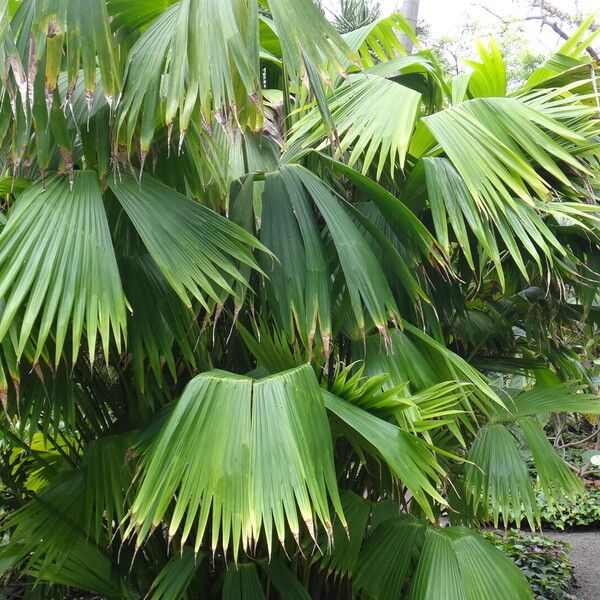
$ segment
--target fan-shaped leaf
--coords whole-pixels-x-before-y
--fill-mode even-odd
[[[403,168],[410,141],[410,137],[414,128],[421,97],[420,93],[384,78],[373,74],[367,75],[362,74],[351,76],[348,82],[339,87],[328,101],[328,106],[339,137],[340,152],[350,151],[348,162],[350,167],[360,161],[363,173],[367,173],[373,161],[377,156],[377,179],[381,176],[383,169],[387,164],[393,177],[396,167]],[[324,148],[329,142],[326,138],[328,132],[323,122],[319,108],[315,107],[295,125],[288,147],[291,155],[305,148]]]
[[[365,536],[371,513],[371,503],[353,492],[347,490],[341,495],[342,504],[348,527],[343,527],[339,520],[335,520],[333,532],[333,550],[321,558],[319,565],[329,573],[341,577],[348,577],[354,574],[363,540]]]
[[[406,515],[386,520],[377,526],[368,539],[360,554],[359,564],[353,584],[355,590],[363,590],[372,598],[400,598],[412,562],[416,560],[426,529],[425,523]]]
[[[571,185],[558,161],[583,172],[586,168],[559,143],[584,144],[585,140],[542,112],[515,98],[480,98],[467,101],[422,119],[462,177],[470,193],[481,209],[493,216],[495,212],[501,212],[504,205],[514,206],[513,196],[519,197],[525,202],[533,205],[533,197],[548,199],[549,184],[533,167],[528,160],[533,159],[551,175],[567,186]],[[552,132],[558,136],[558,142],[544,130]]]
[[[551,501],[575,501],[577,496],[583,493],[583,486],[580,480],[567,466],[557,453],[548,440],[545,433],[538,423],[534,418],[525,418],[519,422],[531,451],[539,480],[539,484],[547,498]]]
[[[526,579],[513,562],[477,534],[463,527],[453,527],[435,530],[430,528],[427,532],[418,567],[413,579],[410,600],[428,600],[432,598],[444,598],[455,600],[504,600],[508,598],[519,600],[531,600],[533,596]]]
[[[60,177],[53,177],[45,182],[32,185],[18,199],[0,236],[0,296],[6,298],[6,305],[0,321],[0,339],[16,319],[20,326],[18,354],[21,354],[32,332],[37,331],[36,359],[40,355],[51,332],[55,335],[55,362],[59,360],[67,333],[70,328],[72,344],[72,360],[76,359],[80,349],[80,341],[85,325],[91,361],[95,357],[97,332],[100,332],[104,353],[108,356],[111,328],[113,337],[120,351],[121,337],[126,331],[126,302],[123,292],[97,177],[93,172],[79,171],[74,174],[73,190],[69,189],[69,181]],[[26,307],[21,319],[20,311],[25,303]]]
[[[207,310],[209,299],[221,305],[225,300],[223,293],[234,294],[233,284],[236,280],[247,286],[245,278],[239,272],[237,264],[257,267],[250,248],[265,248],[248,232],[214,212],[148,176],[144,176],[140,185],[128,177],[111,183],[111,188],[134,225],[144,244],[165,278],[186,305],[191,307],[190,296],[195,297]]]
[[[538,521],[538,510],[527,468],[520,454],[516,441],[503,424],[489,424],[480,429],[477,437],[470,450],[469,459],[472,463],[466,466],[466,500],[472,504],[475,514],[480,506],[486,514],[491,514],[497,528],[501,513],[505,524],[514,519],[519,524],[524,515],[533,529]]]
[[[331,499],[338,515],[345,523],[335,480],[331,439],[320,389],[311,367],[306,366],[254,382],[248,378],[215,371],[200,375],[191,382],[148,453],[139,491],[132,507],[132,520],[127,532],[138,531],[138,545],[162,519],[175,495],[177,499],[170,521],[170,536],[183,525],[182,544],[195,526],[195,551],[199,550],[212,512],[211,545],[215,549],[220,538],[225,552],[231,545],[236,559],[241,544],[246,550],[255,543],[264,527],[267,544],[271,549],[273,533],[283,542],[287,525],[297,540],[301,529],[297,512],[314,538],[319,521],[330,535],[332,526],[327,497]]]
[[[365,324],[363,306],[381,333],[387,334],[387,321],[398,322],[398,309],[388,283],[372,251],[360,231],[339,202],[333,190],[326,185],[316,175],[301,166],[286,166],[285,171],[296,175],[314,202],[326,223],[336,249],[346,282],[347,290],[356,322],[360,330],[364,332]]]

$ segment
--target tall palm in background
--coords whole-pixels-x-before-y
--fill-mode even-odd
[[[401,12],[405,17],[408,23],[414,31],[416,31],[418,22],[420,5],[420,0],[404,0],[401,8]],[[409,36],[405,34],[401,34],[400,40],[408,54],[411,54],[413,50],[413,43]]]
[[[414,37],[403,16],[393,14],[341,37],[310,0],[0,0],[0,141],[2,210],[0,239],[1,517],[0,566],[7,594],[29,598],[80,597],[84,591],[107,598],[441,598],[496,599],[532,597],[522,574],[471,528],[485,521],[539,524],[536,486],[551,499],[576,499],[582,485],[554,452],[542,429],[543,415],[558,411],[600,412],[586,366],[599,322],[598,99],[596,67],[585,54],[588,22],[517,91],[507,96],[505,67],[495,45],[483,46],[471,73],[448,82],[427,50],[406,57],[398,33]],[[538,475],[531,480],[521,447],[529,447]]]

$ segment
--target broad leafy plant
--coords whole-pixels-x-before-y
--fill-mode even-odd
[[[108,598],[328,598],[531,599],[531,589],[517,568],[472,528],[485,521],[540,524],[536,493],[558,501],[574,501],[583,488],[546,439],[540,415],[557,412],[600,413],[589,373],[591,346],[580,347],[582,336],[592,340],[600,325],[599,149],[597,66],[586,57],[589,21],[518,90],[507,92],[505,65],[495,45],[483,46],[470,74],[448,80],[427,49],[406,56],[399,34],[416,41],[402,15],[380,18],[342,36],[309,0],[0,0],[0,527],[0,572],[6,584],[28,598],[65,598],[88,593]],[[536,462],[537,481],[529,477],[524,446]]]
[[[526,576],[532,588],[535,598],[541,600],[575,600],[576,596],[570,593],[575,586],[574,566],[569,557],[570,547],[566,542],[556,540],[540,535],[534,535],[508,529],[503,535],[495,532],[485,532],[484,536],[489,540],[516,564]]]

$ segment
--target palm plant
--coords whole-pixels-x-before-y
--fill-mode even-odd
[[[0,375],[2,407],[0,433],[0,569],[7,591],[20,597],[193,598],[531,598],[531,592],[519,571],[472,528],[485,521],[539,524],[536,486],[550,499],[576,499],[582,485],[555,453],[543,431],[543,416],[558,411],[600,413],[581,351],[567,334],[574,329],[597,335],[600,240],[597,66],[586,55],[588,22],[519,89],[507,95],[505,66],[495,45],[483,46],[470,74],[448,81],[429,51],[406,56],[396,34],[414,36],[400,14],[379,20],[341,36],[309,0],[0,0],[0,192],[2,199],[0,246]],[[537,468],[537,481],[530,479],[522,448],[528,448]]]
[[[335,15],[334,22],[336,29],[342,33],[347,33],[354,31],[370,24],[378,20],[381,15],[381,9],[379,3],[373,3],[368,0],[340,0],[339,5],[339,9]]]

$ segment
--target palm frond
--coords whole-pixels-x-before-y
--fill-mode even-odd
[[[533,530],[539,519],[539,512],[527,468],[520,454],[517,442],[503,424],[488,424],[481,428],[469,452],[469,460],[473,463],[466,466],[466,500],[472,504],[475,513],[481,508],[493,518],[494,526],[498,526],[500,513],[505,524],[514,520],[518,525],[525,516]]]
[[[419,547],[422,546],[426,528],[425,523],[409,516],[402,516],[384,521],[377,526],[371,534],[360,554],[358,567],[353,584],[356,590],[366,592],[370,597],[385,598],[393,598],[400,597],[410,570],[418,556]]]
[[[190,585],[199,566],[205,558],[204,555],[196,556],[190,547],[184,547],[180,554],[174,555],[162,569],[152,584],[149,594],[152,600],[178,600],[184,596],[187,589]]]
[[[336,140],[326,139],[327,133],[318,107],[314,108],[295,124],[288,145],[290,156],[306,148],[316,148],[320,150],[330,144],[335,144],[331,151],[339,151],[342,155],[349,151],[348,163],[350,167],[360,162],[363,173],[367,173],[372,163],[376,160],[376,178],[379,179],[386,166],[393,175],[396,168],[403,169],[413,129],[415,125],[421,98],[419,93],[409,88],[373,74],[351,75],[347,82],[338,88],[328,100],[328,107],[335,127]]]
[[[97,334],[100,334],[104,355],[108,356],[111,336],[119,351],[126,332],[126,304],[98,181],[94,172],[79,171],[74,174],[73,190],[64,178],[57,176],[31,186],[19,197],[0,236],[0,272],[2,276],[0,295],[7,300],[0,322],[0,338],[5,335],[12,323],[18,323],[20,329],[17,355],[21,355],[31,335],[35,336],[37,347],[34,359],[39,358],[51,333],[54,338],[54,362],[59,362],[68,331],[71,338],[71,361],[75,361],[79,353],[82,334],[85,327],[88,351],[92,362],[95,356]]]
[[[548,440],[542,428],[534,418],[526,418],[519,421],[535,464],[540,487],[549,501],[576,501],[577,497],[583,493],[583,485],[579,478],[573,473],[559,456]]]
[[[508,249],[510,256],[525,277],[530,278],[521,247],[532,257],[539,271],[543,271],[542,260],[551,262],[555,253],[561,257],[565,251],[538,212],[520,198],[514,198],[511,204],[504,203],[501,211],[490,210],[480,205],[470,193],[465,182],[447,158],[425,158],[424,162],[431,212],[437,236],[444,250],[449,254],[450,250],[449,224],[451,226],[455,237],[471,268],[475,270],[472,245],[472,237],[478,242],[494,264],[503,281],[504,273],[502,262],[502,244]]]
[[[417,437],[402,430],[396,426],[348,402],[343,401],[332,394],[325,392],[325,404],[328,410],[338,418],[348,439],[356,448],[367,452],[383,460],[392,472],[408,489],[425,514],[433,520],[433,515],[430,498],[445,505],[445,501],[436,488],[444,473],[434,454],[434,449]]]
[[[199,375],[191,382],[147,454],[139,491],[132,506],[128,534],[136,532],[138,545],[163,518],[175,494],[177,498],[170,520],[169,535],[173,537],[182,525],[181,544],[185,542],[195,526],[194,552],[198,552],[202,544],[209,517],[212,510],[211,538],[207,543],[214,551],[219,543],[226,552],[230,546],[237,561],[240,546],[246,550],[254,546],[263,530],[268,547],[272,549],[273,533],[283,544],[287,527],[298,540],[301,520],[314,538],[319,524],[331,535],[332,523],[327,498],[331,500],[340,519],[344,518],[335,480],[331,439],[321,392],[311,367],[306,366],[254,382],[248,378],[217,371]]]
[[[221,306],[228,294],[234,295],[233,283],[237,281],[247,285],[239,270],[238,265],[258,267],[250,249],[255,248],[266,249],[245,230],[198,203],[172,189],[149,176],[144,175],[139,185],[132,179],[124,177],[119,182],[111,182],[111,188],[136,229],[147,250],[165,278],[186,306],[191,306],[191,297],[195,298],[208,310],[210,301]]]
[[[300,0],[296,2],[289,2],[285,0],[268,0],[267,4],[273,16],[273,24],[281,46],[283,60],[293,79],[298,79],[303,72],[302,53],[305,53],[313,64],[318,65],[329,63],[341,73],[345,72],[345,60],[355,61],[357,57],[333,26],[327,21],[312,0]]]
[[[361,65],[365,68],[371,67],[378,62],[388,62],[400,55],[405,55],[406,51],[401,42],[401,36],[404,35],[416,45],[418,41],[409,23],[401,13],[396,12],[391,15],[381,18],[343,35],[343,39],[353,51],[359,54]]]
[[[228,570],[225,576],[223,586],[222,597],[234,600],[264,600],[265,597],[255,564],[250,563],[237,565],[237,568]]]
[[[524,417],[555,412],[571,412],[596,414],[600,412],[600,402],[595,395],[584,392],[580,384],[568,382],[556,384],[550,387],[541,385],[522,392],[515,396],[512,406],[508,406],[513,417]]]
[[[28,503],[4,525],[11,529],[10,543],[3,548],[0,563],[6,566],[5,557],[10,562],[24,562],[26,570],[37,580],[70,586],[112,597],[122,597],[128,593],[113,568],[113,564],[107,552],[101,548],[108,543],[105,537],[98,545],[89,539],[81,527],[84,521],[84,505],[80,499],[85,496],[85,478],[83,473],[75,473],[57,481]]]
[[[370,521],[372,505],[369,501],[348,490],[341,494],[341,499],[347,526],[343,527],[339,520],[335,521],[333,531],[333,550],[319,559],[319,566],[326,570],[328,574],[333,574],[337,577],[350,577],[354,575],[363,542]]]
[[[492,39],[488,42],[488,48],[480,41],[477,42],[477,49],[480,61],[470,60],[466,61],[468,65],[472,67],[473,71],[470,75],[468,89],[470,95],[475,98],[490,97],[502,97],[506,95],[507,87],[507,78],[506,67],[502,58],[499,47],[496,41]]]
[[[564,148],[566,144],[582,145],[586,140],[543,113],[514,98],[477,98],[426,117],[423,121],[462,177],[469,192],[480,207],[492,217],[501,212],[504,205],[514,206],[513,195],[533,206],[533,198],[549,199],[549,183],[531,166],[530,159],[534,159],[547,173],[567,186],[571,185],[559,162],[569,166],[579,172],[585,172],[586,168]],[[557,142],[546,130],[558,136]]]
[[[267,575],[270,582],[282,597],[291,600],[310,600],[311,596],[293,572],[288,568],[284,562],[276,557],[268,561],[260,561],[260,565],[262,569]]]
[[[533,595],[525,578],[514,563],[479,535],[465,528],[459,527],[453,527],[445,529],[428,529],[410,593],[411,600],[424,600],[429,598],[444,597],[465,600],[476,600],[482,598],[493,600],[503,600],[508,594],[511,598],[526,600],[532,599]],[[502,585],[497,585],[500,580]]]
[[[328,353],[331,322],[330,270],[325,262],[325,247],[316,223],[315,207],[323,218],[334,247],[344,279],[357,329],[364,332],[367,324],[366,318],[370,318],[381,333],[387,335],[388,321],[397,321],[397,307],[387,281],[367,241],[344,208],[338,195],[319,178],[301,165],[283,165],[277,173],[268,175],[263,200],[268,209],[261,221],[261,240],[277,254],[281,252],[281,263],[261,264],[271,281],[267,284],[268,298],[280,325],[291,339],[290,327],[296,323],[302,335],[310,342],[314,336],[318,321],[325,351]],[[307,265],[306,280],[298,277],[298,270],[303,265]],[[288,233],[286,237],[280,236],[283,226]],[[287,199],[288,203],[281,203],[281,197]]]
[[[128,345],[132,354],[136,381],[140,391],[145,392],[148,366],[159,386],[163,383],[163,365],[166,365],[171,376],[176,380],[178,376],[178,369],[176,347],[180,350],[188,366],[194,369],[197,365],[196,349],[200,335],[200,328],[196,322],[196,316],[193,310],[185,306],[149,256],[144,255],[121,258],[122,276],[126,293],[132,309],[128,325]]]

